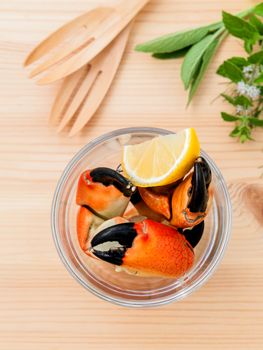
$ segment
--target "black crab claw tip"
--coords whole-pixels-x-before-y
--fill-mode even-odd
[[[195,226],[191,229],[186,229],[181,232],[185,237],[187,241],[191,244],[192,248],[196,247],[202,237],[204,230],[204,221],[202,221],[202,222]]]
[[[134,223],[124,223],[122,224],[118,224],[107,228],[98,233],[91,241],[91,252],[97,257],[107,262],[111,263],[115,265],[122,265],[122,260],[126,252],[126,250],[132,246],[134,239],[138,234],[134,228]],[[107,243],[109,246],[105,246]]]
[[[126,250],[119,248],[115,248],[117,249],[111,249],[108,251],[99,251],[95,249],[92,249],[91,251],[93,255],[102,260],[115,265],[122,265],[122,261],[125,254]]]
[[[142,201],[142,198],[138,190],[138,188],[132,195],[130,199],[131,203],[134,205],[135,205]]]
[[[136,187],[122,175],[116,171],[112,169],[105,167],[99,167],[92,170],[91,169],[90,175],[93,181],[102,183],[105,186],[113,185],[114,186],[121,192],[122,192],[124,196],[129,197],[136,191]]]
[[[205,179],[201,157],[196,160],[196,161],[194,165],[194,172],[193,172],[191,184],[192,186],[190,194],[190,199],[188,205],[189,210],[194,213],[199,212],[205,212],[205,211],[207,207],[208,196],[208,192]]]
[[[206,160],[202,157],[199,157],[197,160],[199,161],[202,168],[206,184],[207,189],[208,188],[211,182],[212,178],[212,173],[209,165]]]

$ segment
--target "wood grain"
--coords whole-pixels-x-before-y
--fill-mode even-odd
[[[70,19],[103,2],[98,0],[23,0],[1,0],[0,5],[0,158],[0,191],[1,195],[0,214],[1,235],[0,254],[0,350],[117,349],[247,349],[262,349],[263,339],[263,227],[262,199],[263,183],[261,178],[263,161],[263,142],[262,131],[254,134],[256,141],[241,145],[228,137],[231,127],[220,119],[219,112],[230,107],[219,100],[210,103],[222,90],[221,79],[214,74],[216,68],[224,58],[243,53],[240,42],[229,38],[222,46],[212,65],[191,107],[185,110],[186,96],[179,77],[180,62],[176,61],[161,62],[150,57],[133,51],[134,45],[161,34],[218,20],[222,9],[233,12],[237,12],[259,2],[246,0],[235,1],[181,0],[152,0],[137,18],[122,64],[113,85],[102,106],[82,133],[74,138],[56,134],[55,129],[47,127],[49,111],[59,84],[43,87],[37,86],[27,78],[22,63],[27,53],[45,36]],[[175,130],[185,127],[192,126],[196,128],[204,148],[216,161],[227,180],[233,203],[234,219],[232,237],[225,257],[217,271],[204,287],[183,301],[162,308],[150,310],[132,310],[114,306],[98,299],[87,292],[71,278],[58,258],[51,236],[50,225],[50,208],[54,189],[64,167],[74,154],[91,139],[105,132],[118,128],[147,125]],[[107,5],[115,1],[104,0]]]

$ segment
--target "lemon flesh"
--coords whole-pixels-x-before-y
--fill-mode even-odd
[[[156,137],[151,140],[138,144],[124,146],[123,153],[122,166],[124,173],[131,181],[134,185],[142,187],[157,186],[161,186],[169,184],[178,180],[185,176],[193,166],[195,160],[200,154],[200,146],[198,138],[194,129],[192,127],[181,131],[176,134]]]

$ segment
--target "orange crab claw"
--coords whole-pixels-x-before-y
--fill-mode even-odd
[[[130,203],[125,212],[123,215],[123,217],[129,220],[133,220],[135,218],[142,217],[146,217],[155,221],[160,222],[164,220],[165,218],[164,216],[150,209],[143,200],[137,188],[137,191],[132,195],[130,199]]]
[[[201,157],[199,157],[194,164],[194,172],[190,173],[176,188],[173,193],[172,200],[172,218],[170,222],[173,225],[179,228],[193,227],[203,221],[207,214],[212,201],[212,190],[210,185],[211,179],[211,171],[206,161]]]
[[[176,229],[149,219],[145,219],[140,222],[134,223],[127,223],[116,225],[101,231],[92,239],[90,250],[93,255],[103,260],[116,265],[120,265],[130,271],[145,275],[170,277],[177,278],[183,275],[192,267],[194,260],[194,253],[192,247],[182,234],[179,233]]]
[[[99,218],[86,208],[84,207],[80,207],[78,211],[77,218],[77,233],[78,239],[81,249],[85,251],[87,250],[88,240],[89,240],[93,237],[92,233],[99,225],[103,223],[103,219]]]
[[[169,220],[171,215],[169,195],[167,194],[158,194],[153,191],[149,188],[138,188],[138,190],[143,200],[149,208],[153,210],[155,212],[162,215],[168,220]]]
[[[183,234],[192,247],[195,248],[201,239],[204,231],[204,221],[201,222],[193,227],[185,229],[178,229],[179,232]]]
[[[84,252],[90,256],[92,256],[88,249],[90,242],[95,235],[102,230],[117,224],[125,223],[128,221],[121,217],[116,217],[105,221],[91,212],[85,207],[80,207],[78,212],[77,219],[77,233],[79,244],[81,248]]]
[[[79,205],[88,207],[88,209],[96,214],[96,215],[106,219],[121,215],[123,214],[129,202],[130,196],[135,192],[136,188],[126,179],[122,175],[111,169],[107,168],[94,168],[96,169],[86,171],[82,173],[79,179],[76,197],[76,203]]]

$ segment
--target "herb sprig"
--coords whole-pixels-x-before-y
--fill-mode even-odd
[[[184,57],[183,63],[181,69],[181,76],[185,89],[189,91],[188,100],[189,105],[198,87],[204,76],[206,71],[220,44],[224,39],[228,33],[236,36],[244,40],[244,47],[247,52],[251,53],[255,44],[262,39],[262,24],[256,15],[263,16],[263,2],[256,6],[234,16],[225,12],[223,14],[223,21],[197,28],[180,32],[169,34],[142,44],[136,45],[135,50],[148,53],[152,53],[153,57],[161,59],[166,59]],[[250,15],[250,19],[248,23],[243,19]]]
[[[254,39],[249,41],[247,38],[246,31],[244,31],[244,35],[231,27],[231,34],[243,40],[245,49],[250,54],[247,58],[241,57],[233,57],[227,60],[218,68],[216,73],[230,80],[231,84],[227,91],[220,95],[235,108],[234,114],[229,114],[225,112],[220,113],[225,122],[234,122],[235,126],[229,136],[239,138],[241,143],[252,139],[251,132],[256,127],[263,127],[263,120],[259,118],[263,108],[263,52],[262,48],[263,38],[263,23],[254,15],[249,18],[249,22],[243,22],[249,25],[255,23],[257,26],[257,34],[253,34]],[[227,18],[231,20],[236,20],[231,14],[231,18],[227,13]],[[257,52],[252,53],[254,47]],[[222,18],[225,22],[225,13]]]

